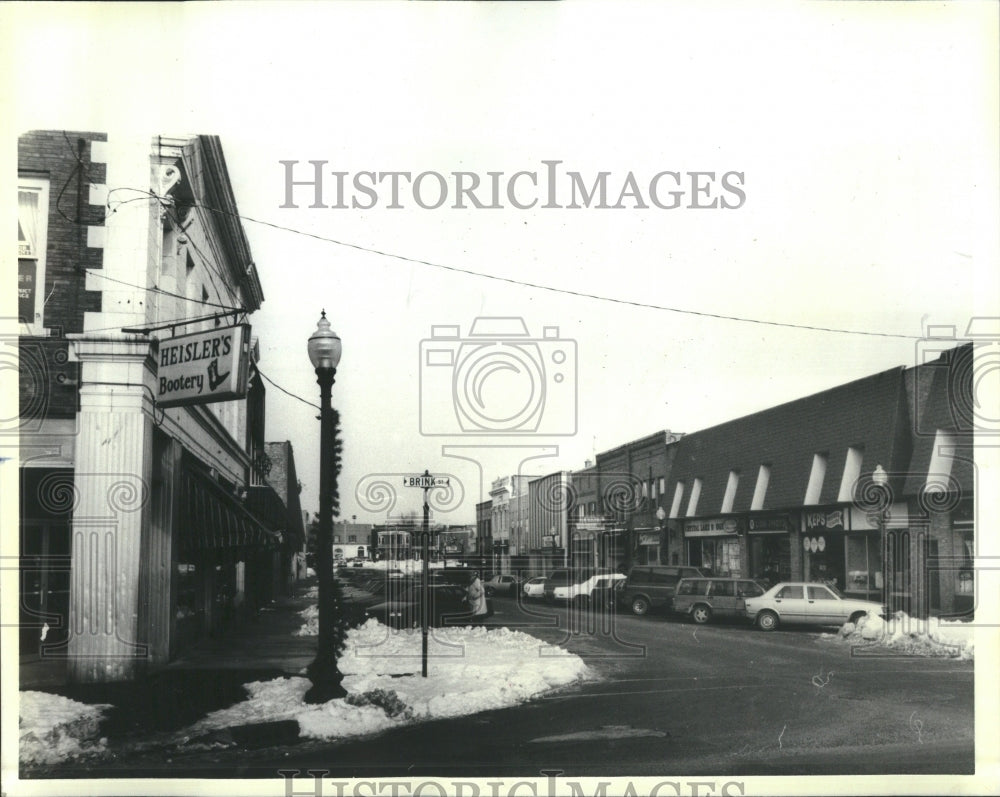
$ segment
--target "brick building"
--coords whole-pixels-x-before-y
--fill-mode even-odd
[[[20,382],[19,444],[22,654],[60,663],[71,681],[127,680],[164,664],[198,635],[224,632],[250,601],[259,554],[280,545],[279,537],[244,505],[253,472],[264,447],[264,386],[257,373],[246,317],[263,302],[262,288],[238,214],[220,142],[213,136],[132,139],[95,133],[37,130],[19,138],[18,239],[19,329],[4,341],[16,341]],[[168,406],[168,391],[204,389],[226,400]],[[170,341],[190,332],[204,334],[198,354]],[[188,375],[168,380],[163,374],[177,363]]]

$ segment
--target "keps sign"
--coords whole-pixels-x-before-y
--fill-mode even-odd
[[[250,325],[238,325],[161,340],[157,356],[157,404],[162,407],[210,403],[241,398],[246,395]]]

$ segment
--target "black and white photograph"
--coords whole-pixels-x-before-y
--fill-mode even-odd
[[[0,255],[0,469],[3,794],[548,797],[999,793],[1000,351],[1000,7],[989,2],[687,1],[345,2],[4,3],[0,7],[1,212],[18,243]]]

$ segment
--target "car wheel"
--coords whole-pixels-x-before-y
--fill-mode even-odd
[[[641,616],[646,614],[649,611],[650,607],[649,601],[643,597],[637,597],[633,599],[631,606],[632,613],[637,616]]]
[[[779,617],[772,611],[762,611],[757,618],[757,626],[763,631],[773,631],[779,626]]]
[[[493,587],[486,587],[485,592],[486,596],[489,597],[493,597],[495,591]]]
[[[697,604],[692,610],[691,616],[694,622],[700,624],[705,624],[711,619],[712,613],[709,606],[702,604]]]
[[[868,614],[865,612],[856,612],[850,616],[849,621],[850,622],[856,625],[862,617],[864,617]]]

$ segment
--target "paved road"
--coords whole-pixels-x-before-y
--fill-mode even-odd
[[[697,626],[662,616],[615,616],[612,621],[541,605],[521,607],[511,600],[497,599],[494,622],[511,625],[581,655],[601,679],[519,707],[397,731],[376,739],[331,747],[300,750],[283,760],[292,766],[321,763],[335,773],[359,776],[377,770],[387,774],[536,774],[545,769],[561,769],[569,775],[682,773],[747,774],[969,773],[974,771],[973,663],[944,659],[863,656],[824,630],[793,629],[764,633],[740,624]]]
[[[587,627],[583,615],[538,604],[522,608],[516,601],[498,598],[493,623],[510,625],[583,656],[598,678],[519,707],[397,729],[377,737],[340,743],[311,742],[240,755],[233,751],[177,757],[172,765],[204,777],[273,777],[277,769],[327,769],[332,777],[412,776],[538,776],[543,770],[561,770],[568,776],[689,775],[973,773],[973,663],[944,659],[861,656],[826,630],[782,630],[767,634],[740,624],[697,626],[662,616],[621,616]]]

